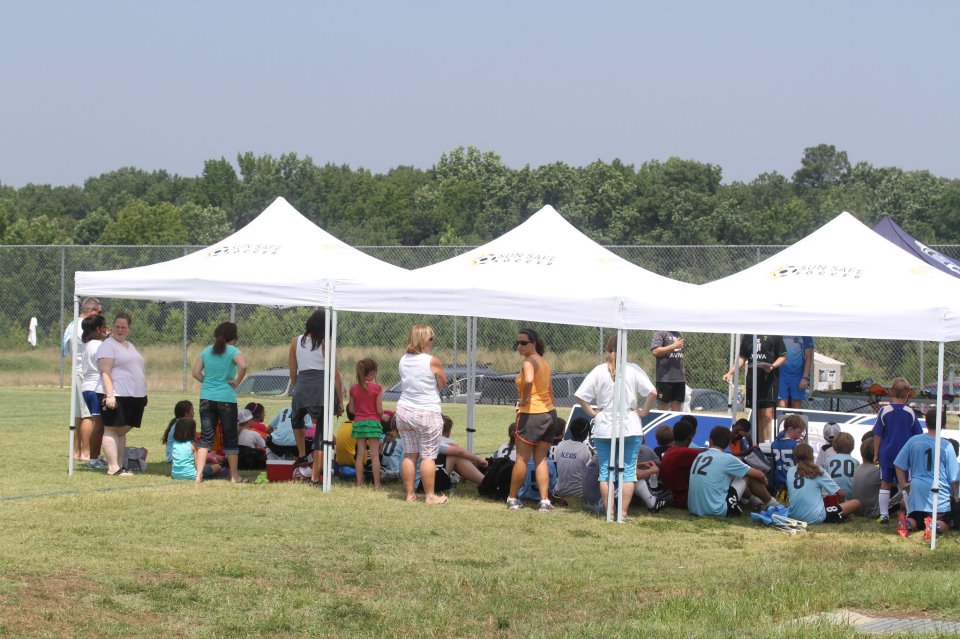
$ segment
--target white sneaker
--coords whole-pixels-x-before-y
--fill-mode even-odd
[[[553,510],[554,508],[550,500],[541,500],[539,503],[539,512],[548,512]]]
[[[507,505],[509,510],[518,510],[522,507],[522,503],[519,499],[507,498]]]

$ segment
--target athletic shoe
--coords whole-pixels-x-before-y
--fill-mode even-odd
[[[882,515],[878,517],[877,522],[880,524],[885,525],[890,523],[890,520],[889,515]]]
[[[84,467],[90,470],[102,471],[107,469],[107,465],[105,461],[98,458],[99,459],[89,460]]]
[[[901,512],[898,516],[897,523],[897,532],[900,536],[904,538],[908,537],[909,533],[909,524],[905,513]]]
[[[522,503],[519,499],[507,498],[507,505],[509,510],[518,510],[522,507]]]
[[[933,522],[931,517],[926,517],[924,520],[924,541],[930,541],[932,534]]]
[[[553,510],[554,508],[550,500],[541,500],[539,503],[539,512],[548,512]]]
[[[671,500],[662,497],[657,499],[653,507],[649,508],[649,512],[653,513],[657,513],[669,504]]]

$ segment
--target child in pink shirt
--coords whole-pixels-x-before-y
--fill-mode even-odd
[[[375,490],[380,490],[381,471],[380,466],[380,440],[382,436],[381,418],[383,414],[382,403],[382,387],[374,382],[377,371],[376,362],[370,358],[364,358],[357,362],[356,371],[357,383],[350,388],[348,410],[355,414],[352,435],[356,441],[355,469],[357,486],[364,486],[364,476],[363,469],[368,449],[370,456]]]

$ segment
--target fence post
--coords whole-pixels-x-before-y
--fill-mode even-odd
[[[59,335],[62,336],[65,330],[64,319],[64,306],[65,284],[65,246],[60,246],[61,260],[60,287],[60,316]],[[64,389],[64,358],[60,349],[58,348],[60,355],[60,369],[59,373],[60,377],[60,388]]]

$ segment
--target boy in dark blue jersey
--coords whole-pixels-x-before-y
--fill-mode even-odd
[[[890,490],[896,481],[895,460],[901,449],[911,437],[922,433],[917,416],[907,403],[912,390],[909,382],[901,377],[893,380],[891,384],[891,403],[881,409],[878,413],[873,431],[875,448],[881,476],[881,486],[879,492],[880,523],[889,523]]]

